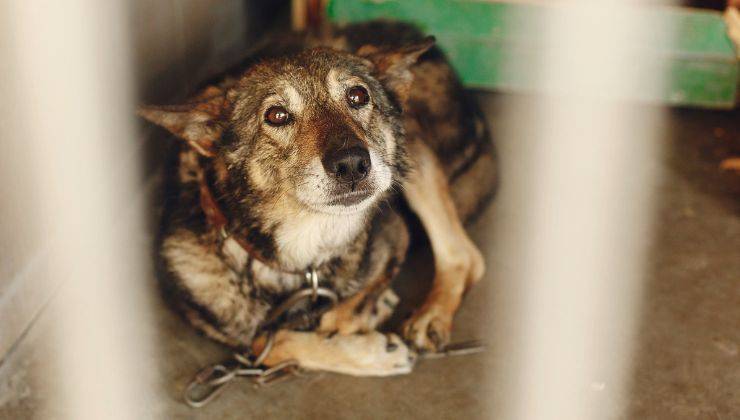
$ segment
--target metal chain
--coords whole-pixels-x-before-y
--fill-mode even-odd
[[[203,407],[219,395],[228,384],[238,377],[249,378],[256,387],[268,386],[286,378],[290,376],[300,376],[300,367],[297,360],[287,360],[268,368],[263,366],[264,361],[273,347],[275,339],[274,330],[267,333],[265,345],[260,353],[252,358],[248,355],[236,353],[229,359],[224,362],[208,366],[197,373],[184,391],[184,401],[193,408]],[[332,290],[319,286],[318,276],[315,268],[311,268],[306,271],[305,276],[308,286],[298,290],[271,312],[266,319],[264,325],[272,325],[285,313],[307,298],[314,304],[322,297],[330,301],[330,308],[338,303],[338,295]],[[442,350],[434,353],[423,353],[419,355],[419,359],[437,359],[452,356],[467,355],[482,352],[485,347],[480,341],[469,341],[449,345]],[[224,229],[219,233],[223,242],[228,238],[228,233]],[[230,269],[238,276],[242,274],[228,263]]]
[[[297,374],[298,362],[294,360],[287,360],[269,368],[254,367],[252,363],[245,364],[238,360],[243,356],[235,354],[233,358],[226,362],[209,366],[197,373],[184,392],[184,399],[187,404],[194,408],[202,407],[218,396],[228,384],[238,377],[250,378],[256,387],[268,386],[291,375]]]
[[[283,380],[291,376],[301,376],[299,363],[295,360],[288,360],[275,365],[269,368],[255,367],[260,366],[271,349],[274,343],[274,334],[270,334],[262,351],[253,361],[249,357],[236,353],[232,358],[225,362],[207,367],[199,372],[185,390],[184,399],[189,406],[196,408],[202,407],[211,401],[221,393],[227,384],[231,383],[236,377],[243,377],[250,378],[256,387],[268,386]],[[437,359],[454,356],[462,356],[483,352],[486,346],[479,341],[474,340],[449,345],[437,352],[420,354],[418,359]]]
[[[232,358],[224,362],[209,366],[197,373],[184,392],[184,400],[190,406],[195,408],[202,407],[219,395],[226,385],[238,377],[249,377],[256,386],[266,386],[286,377],[290,374],[296,374],[299,368],[297,360],[288,360],[268,368],[262,366],[264,361],[273,347],[275,338],[274,330],[267,333],[265,345],[260,353],[251,359],[248,355],[234,354]],[[330,307],[335,305],[338,301],[338,296],[333,290],[318,286],[318,277],[315,269],[311,268],[306,273],[306,278],[309,283],[308,287],[298,290],[271,312],[265,320],[264,325],[272,325],[281,316],[304,300],[309,299],[315,303],[320,296],[330,300]]]

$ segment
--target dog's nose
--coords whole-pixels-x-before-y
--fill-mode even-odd
[[[329,153],[322,159],[322,163],[326,171],[329,175],[334,176],[341,182],[346,183],[352,183],[357,182],[367,177],[371,167],[370,155],[367,149],[363,147],[352,147],[350,148],[337,150]]]

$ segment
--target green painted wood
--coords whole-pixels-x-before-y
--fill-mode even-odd
[[[538,91],[538,87],[534,85],[536,65],[528,64],[540,62],[545,57],[546,41],[536,36],[536,28],[542,27],[556,9],[545,5],[497,2],[485,0],[330,0],[327,7],[328,16],[333,21],[343,23],[381,18],[411,21],[426,32],[435,35],[441,48],[445,51],[466,85],[480,88],[515,91]],[[640,46],[661,59],[669,72],[669,86],[665,89],[635,89],[637,99],[670,104],[716,108],[731,108],[736,105],[739,69],[733,44],[726,35],[725,26],[720,13],[682,8],[655,8],[643,16],[659,27],[674,27],[678,36],[672,37],[669,31],[656,33],[649,45]],[[625,63],[626,71],[649,71],[633,63]],[[529,32],[521,28],[533,28]]]

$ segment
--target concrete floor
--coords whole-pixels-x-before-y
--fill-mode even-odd
[[[740,189],[740,176],[717,171],[718,160],[732,153],[740,156],[740,112],[673,110],[665,137],[668,153],[661,163],[667,174],[654,193],[659,200],[658,235],[649,260],[649,276],[629,406],[625,419],[740,419]],[[482,418],[489,394],[485,388],[485,374],[496,362],[495,350],[479,355],[421,362],[412,375],[382,379],[360,379],[336,375],[314,375],[254,391],[245,381],[232,384],[213,404],[195,411],[181,403],[182,390],[198,367],[224,359],[228,352],[196,334],[163,305],[156,306],[157,339],[160,346],[158,381],[163,390],[155,405],[146,409],[152,418],[420,418]],[[0,366],[0,419],[55,418],[61,413],[44,406],[55,378],[46,374],[44,366],[54,351],[44,344],[51,324],[43,315]],[[491,315],[489,293],[495,279],[487,278],[474,293],[469,293],[456,320],[455,341],[481,337]],[[422,286],[431,276],[429,251],[422,246],[415,251],[399,283],[402,294]],[[485,252],[490,241],[484,233],[508,218],[496,202],[470,230]],[[506,128],[499,105],[501,96],[486,97],[486,107],[495,132]],[[499,142],[502,160],[513,145]],[[519,98],[526,103],[537,98]],[[142,246],[147,246],[148,238],[142,238]]]

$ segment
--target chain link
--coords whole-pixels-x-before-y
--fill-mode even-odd
[[[185,390],[184,399],[187,404],[195,409],[207,404],[219,395],[228,384],[238,377],[249,378],[256,387],[268,386],[297,373],[299,368],[297,360],[287,360],[269,368],[254,367],[253,363],[245,364],[240,360],[249,360],[240,355],[236,355],[231,359],[224,363],[209,366],[199,372]]]

